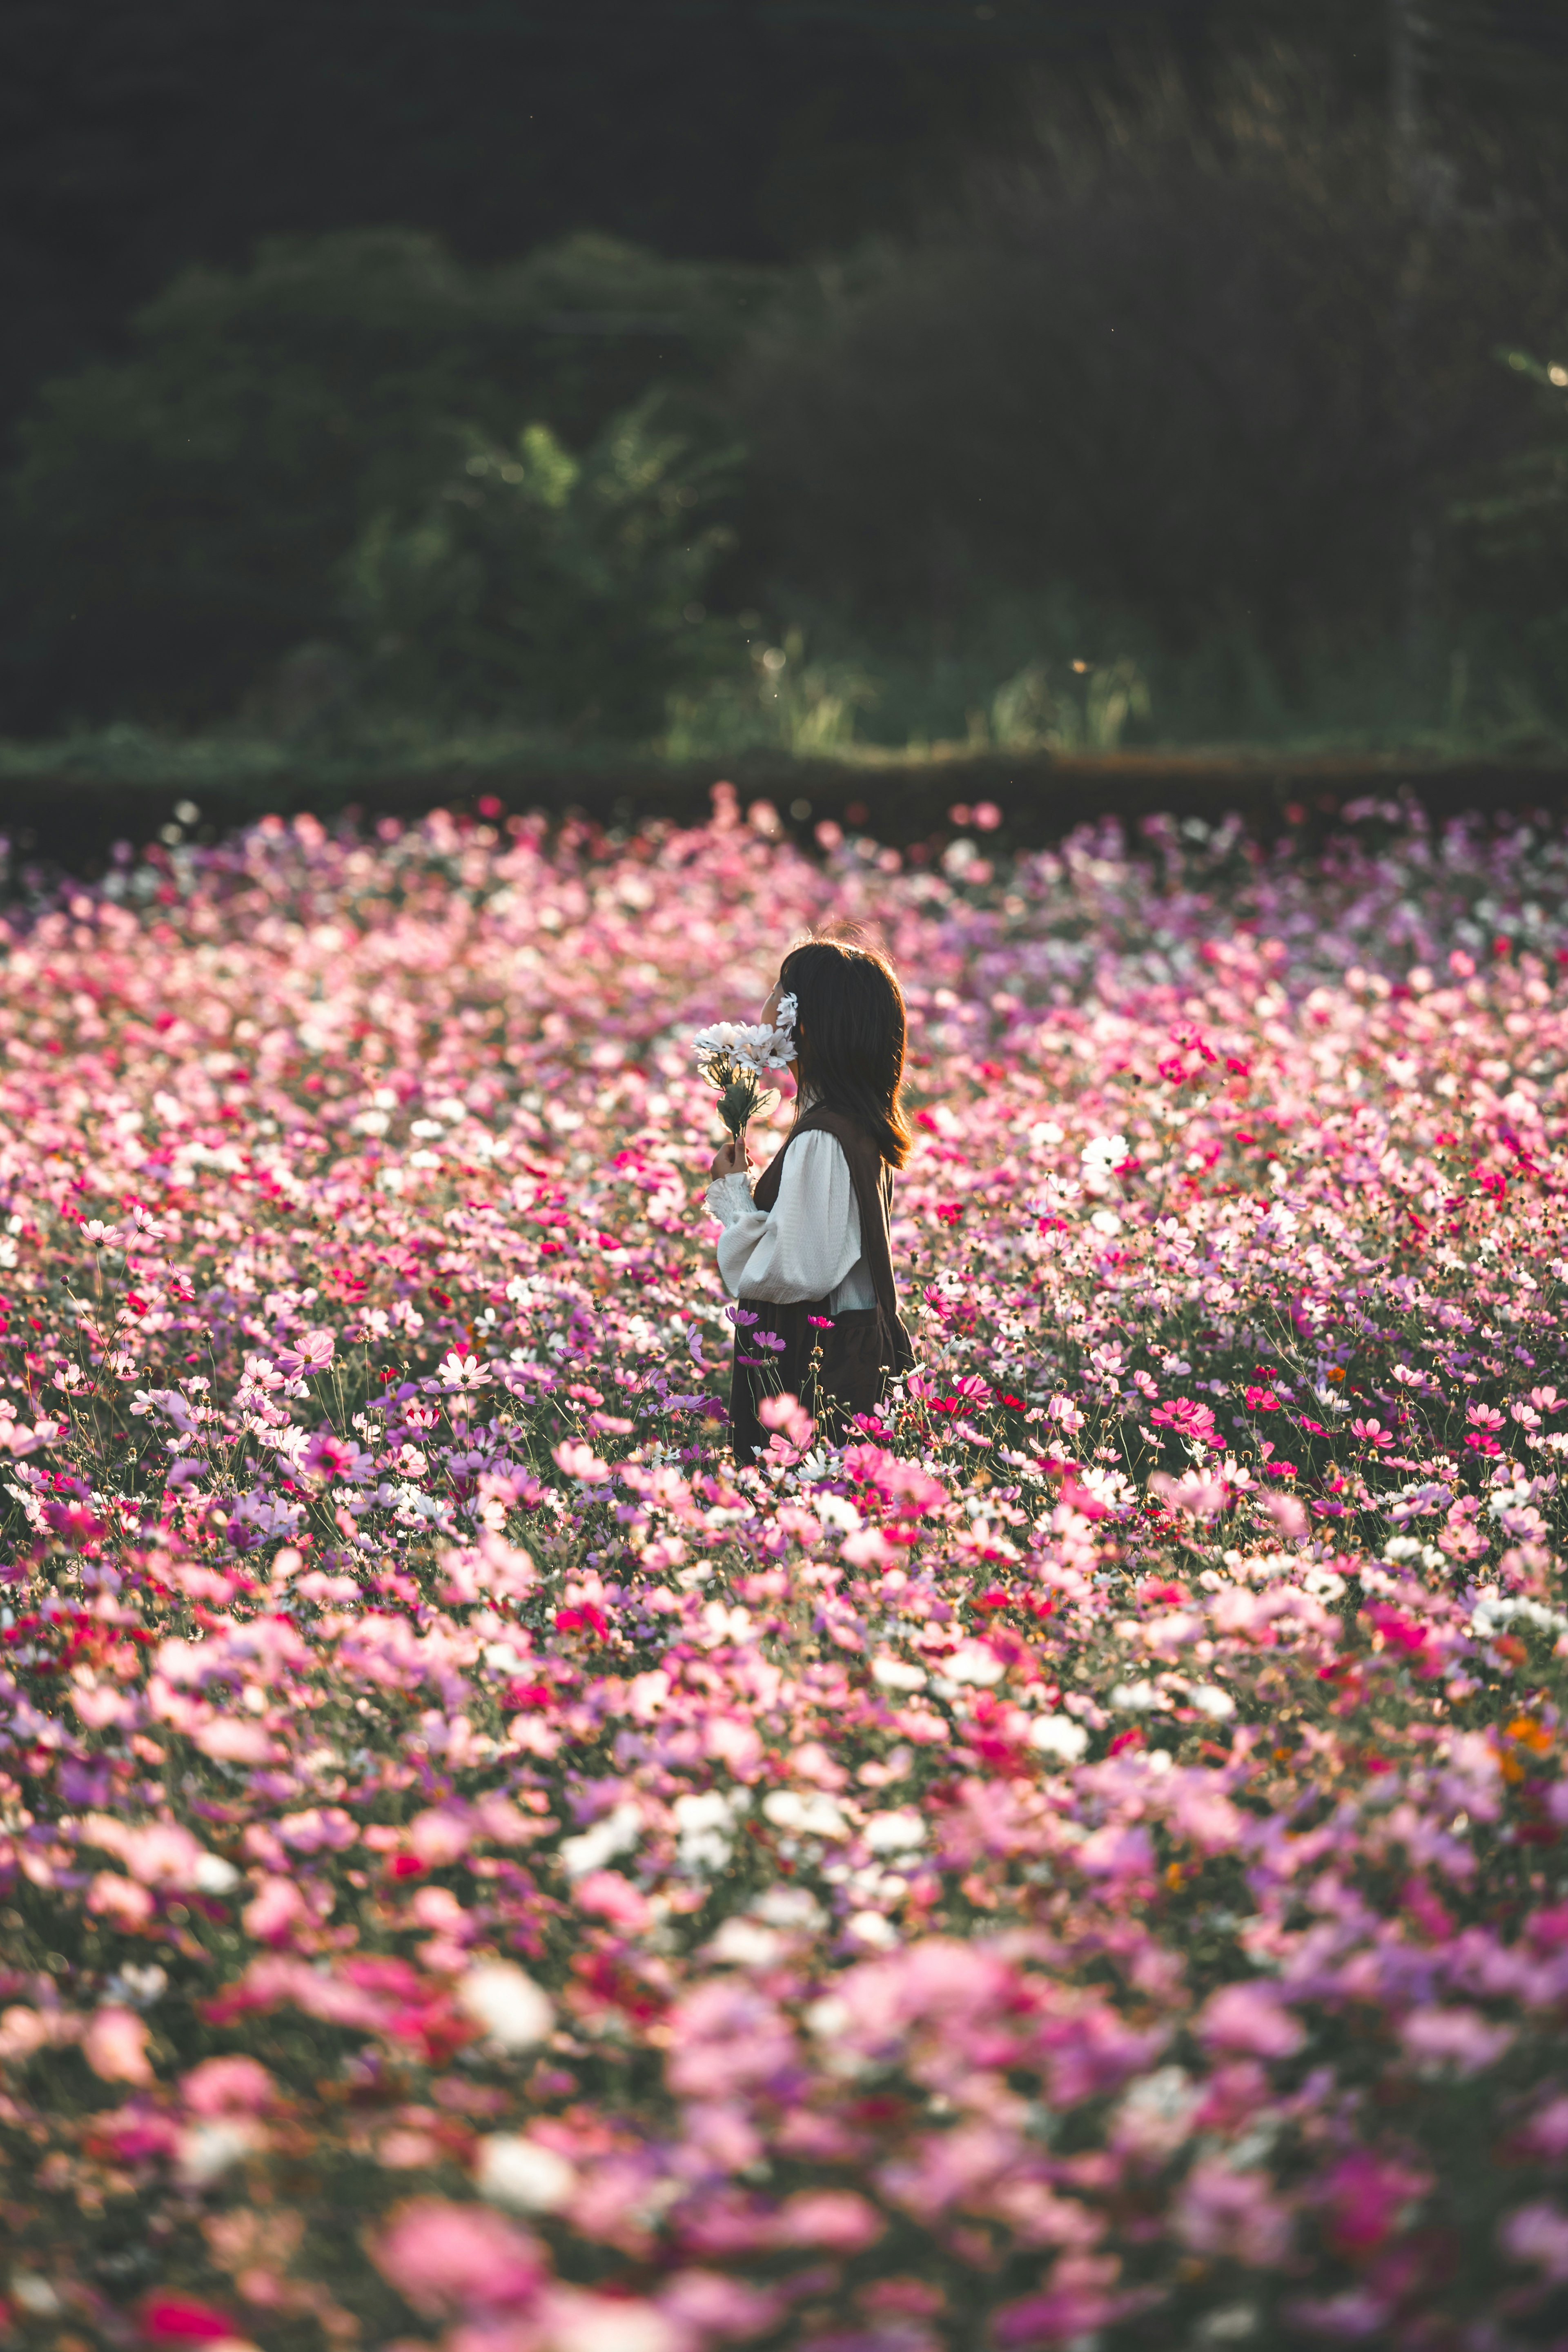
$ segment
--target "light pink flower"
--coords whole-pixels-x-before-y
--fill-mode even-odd
[[[190,2110],[202,2116],[259,2114],[273,2105],[279,2093],[275,2079],[268,2070],[251,2057],[237,2055],[215,2057],[203,2062],[181,2079],[181,2090]]]
[[[1228,2257],[1259,2270],[1277,2267],[1284,2259],[1290,2244],[1291,2226],[1289,2211],[1275,2195],[1268,2175],[1258,2168],[1237,2172],[1216,2158],[1203,2158],[1188,2172],[1178,2196],[1173,2220],[1182,2242],[1199,2254]]]
[[[1423,2069],[1450,2067],[1462,2075],[1476,2073],[1496,2063],[1515,2040],[1515,2028],[1489,2021],[1480,2011],[1465,2005],[1416,2010],[1402,2025],[1399,2037],[1408,2055]]]
[[[1505,2252],[1515,2261],[1539,2268],[1555,2284],[1568,2280],[1568,2212],[1542,2199],[1518,2209],[1500,2221],[1498,2235]]]
[[[654,1915],[645,1896],[620,1874],[607,1870],[591,1872],[575,1883],[573,1898],[580,1910],[604,1917],[630,1933],[639,1933],[650,1924]]]
[[[153,2080],[153,2072],[146,2053],[148,2028],[140,2017],[123,2007],[108,2006],[98,2009],[89,2020],[81,2042],[89,2064],[102,2079],[147,2085]]]
[[[300,1335],[296,1347],[280,1349],[276,1357],[277,1365],[288,1380],[293,1381],[307,1377],[322,1370],[332,1361],[335,1350],[333,1333],[325,1329],[313,1329]]]
[[[1237,1983],[1220,1988],[1210,1999],[1196,2021],[1196,2032],[1209,2048],[1268,2058],[1289,2057],[1301,2047],[1306,2036],[1299,2021],[1284,2007],[1277,1992],[1261,1983]]]
[[[454,2204],[436,2198],[415,2199],[395,2210],[389,2224],[371,2247],[378,2269],[415,2308],[432,2316],[460,2311],[501,2312],[525,2307],[534,2300],[546,2274],[543,2258],[536,2240],[483,2206]]]
[[[784,2201],[778,2217],[777,2234],[780,2243],[805,2247],[818,2247],[840,2252],[858,2252],[880,2236],[887,2226],[883,2218],[867,2200],[853,2191],[824,2189],[797,2190]]]
[[[310,1909],[294,1881],[278,1875],[263,1878],[259,1889],[242,1912],[242,1923],[247,1934],[259,1943],[279,1944],[287,1940],[294,1927],[310,1917]]]
[[[602,1484],[612,1476],[610,1466],[594,1454],[590,1446],[575,1441],[563,1441],[552,1448],[552,1458],[565,1475],[587,1484]]]

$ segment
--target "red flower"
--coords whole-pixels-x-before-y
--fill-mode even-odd
[[[211,2306],[177,2294],[163,2294],[153,2296],[141,2309],[141,2326],[147,2337],[154,2344],[234,2341],[240,2333],[239,2325]]]

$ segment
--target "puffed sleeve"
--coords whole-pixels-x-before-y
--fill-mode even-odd
[[[752,1193],[751,1181],[746,1174],[738,1171],[731,1175],[715,1180],[707,1186],[705,1197],[710,1209],[727,1229],[752,1210]]]
[[[726,1225],[718,1244],[719,1268],[730,1294],[788,1304],[826,1297],[837,1289],[862,1255],[859,1213],[848,1164],[835,1136],[813,1129],[794,1139],[785,1155],[778,1196],[771,1212],[742,1204],[734,1192],[745,1179],[728,1177],[710,1189],[710,1200]]]

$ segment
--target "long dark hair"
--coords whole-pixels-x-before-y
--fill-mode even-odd
[[[891,964],[879,950],[850,935],[812,938],[789,951],[781,965],[779,987],[797,999],[798,1080],[802,1108],[819,1106],[854,1120],[872,1136],[884,1160],[901,1168],[912,1142],[900,1102],[906,1036],[906,1007]]]

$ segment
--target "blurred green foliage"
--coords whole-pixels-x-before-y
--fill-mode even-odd
[[[1568,187],[1550,152],[1500,155],[1450,126],[1442,154],[1395,163],[1382,120],[1325,106],[1310,70],[1279,60],[1225,77],[1201,110],[1174,81],[1069,118],[1042,108],[1033,145],[976,168],[931,204],[919,232],[793,271],[669,261],[600,236],[579,236],[505,267],[460,264],[433,238],[394,229],[268,242],[245,272],[188,271],[134,321],[128,352],[44,387],[25,428],[0,536],[0,726],[11,734],[115,721],[334,738],[526,729],[568,742],[642,740],[696,756],[755,746],[807,753],[952,740],[1008,750],[1107,750],[1147,740],[1517,746],[1568,740],[1568,464],[1560,357],[1568,357]]]
[[[455,426],[507,440],[528,420],[588,442],[658,374],[700,383],[715,375],[771,285],[767,273],[738,267],[668,263],[603,237],[580,236],[506,268],[466,268],[429,237],[391,230],[268,242],[248,272],[188,271],[135,320],[130,354],[46,386],[24,430],[0,562],[0,604],[5,622],[0,691],[13,726],[131,716],[189,724],[229,713],[292,648],[342,632],[344,558],[378,515],[408,510],[450,471]]]
[[[855,606],[958,629],[978,598],[1058,583],[1142,616],[1170,646],[1193,647],[1217,628],[1241,628],[1286,666],[1312,637],[1337,628],[1348,646],[1402,628],[1412,529],[1440,521],[1463,485],[1521,448],[1533,428],[1529,401],[1493,354],[1500,340],[1540,342],[1568,318],[1568,259],[1544,210],[1510,203],[1510,167],[1483,151],[1411,187],[1396,180],[1381,120],[1327,118],[1301,73],[1236,76],[1226,97],[1201,118],[1179,88],[1153,87],[1140,108],[1094,126],[1047,123],[1034,155],[984,170],[922,238],[820,272],[760,325],[742,358],[737,399],[756,460],[750,535],[767,548],[779,583],[812,594],[830,577]],[[1442,547],[1443,593],[1468,595],[1460,546]]]
[[[467,427],[454,468],[406,520],[384,509],[363,533],[349,562],[345,610],[364,654],[364,698],[380,708],[420,712],[449,724],[502,719],[558,725],[604,737],[643,738],[658,731],[668,694],[721,669],[734,633],[708,621],[700,594],[730,535],[723,522],[704,519],[731,484],[738,453],[695,450],[686,436],[667,427],[658,393],[613,418],[580,459],[542,422],[527,426],[510,448]]]

